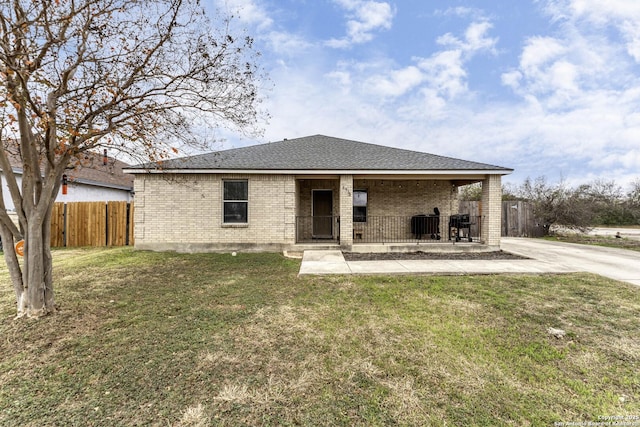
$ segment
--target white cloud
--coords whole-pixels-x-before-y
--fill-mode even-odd
[[[612,19],[620,20],[633,19],[640,17],[640,3],[634,0],[609,0],[605,1],[599,0],[548,0],[546,6],[547,12],[555,19],[583,19],[593,24],[603,25]]]
[[[341,99],[350,94],[353,83],[350,72],[345,71],[333,71],[328,73],[323,76],[327,79],[329,85],[334,86],[339,93],[339,98]]]
[[[633,72],[633,63],[640,60],[640,2],[613,0],[605,2],[593,0],[547,0],[545,9],[554,22],[558,24],[554,34],[546,36],[531,36],[524,43],[518,66],[502,74],[502,84],[508,87],[528,101],[534,100],[549,110],[566,110],[579,109],[593,101],[595,92],[604,90],[619,94],[624,90],[639,83]]]
[[[219,7],[237,15],[241,22],[254,26],[260,30],[265,30],[271,27],[273,23],[272,19],[260,3],[253,0],[215,0],[215,4]]]
[[[438,38],[438,43],[450,49],[437,52],[430,57],[419,60],[418,65],[426,74],[426,79],[430,88],[434,90],[441,96],[445,96],[449,98],[454,98],[468,91],[466,82],[467,74],[465,67],[467,61],[476,54],[483,51],[493,52],[498,39],[487,37],[487,33],[492,27],[491,23],[483,21],[471,23],[465,31],[464,39],[460,39],[449,33]],[[428,92],[429,96],[433,96],[433,92]]]
[[[373,76],[366,81],[366,86],[371,88],[380,95],[385,96],[397,97],[402,95],[414,88],[424,81],[425,77],[422,71],[418,67],[410,66],[405,68],[391,71],[387,75],[383,76],[379,75]]]
[[[572,31],[563,38],[534,36],[525,41],[522,51],[518,67],[502,74],[501,78],[502,84],[510,88],[517,94],[528,100],[535,99],[543,103],[546,107],[555,109],[572,108],[580,104],[582,96],[593,87],[598,87],[600,82],[608,78],[606,68],[615,65],[606,57],[612,54],[606,51],[600,52],[594,48],[583,35]]]
[[[481,18],[484,16],[484,12],[479,9],[468,7],[459,6],[457,7],[451,7],[444,10],[436,10],[435,13],[436,16],[452,16],[463,17]]]
[[[526,43],[524,47],[520,62],[520,66],[527,75],[539,74],[541,67],[556,59],[567,51],[567,48],[563,45],[562,41],[549,37],[531,37]]]
[[[546,10],[555,21],[566,21],[575,26],[594,27],[598,29],[612,27],[616,29],[625,43],[626,51],[636,62],[640,64],[640,2],[635,0],[547,0]]]
[[[460,50],[466,55],[471,56],[482,51],[486,51],[495,54],[496,52],[495,47],[498,41],[497,38],[488,37],[487,34],[493,26],[489,21],[477,21],[470,24],[465,31],[463,40],[450,33],[447,33],[437,38],[436,42],[440,45]]]
[[[495,54],[495,46],[498,40],[497,38],[486,37],[486,33],[494,26],[486,20],[481,22],[474,22],[468,27],[465,33],[466,44],[463,46],[464,50],[473,52],[477,51],[488,50]]]
[[[578,89],[576,81],[578,74],[577,67],[573,64],[567,61],[562,60],[554,63],[552,67],[550,67],[549,72],[552,86],[561,91],[569,91],[574,92]]]
[[[364,0],[335,0],[335,2],[347,11],[348,20],[346,24],[347,30],[347,36],[339,39],[332,39],[326,42],[327,46],[335,48],[347,48],[354,44],[361,44],[371,41],[374,37],[373,32],[381,30],[388,30],[392,27],[392,23],[395,12],[390,3]]]
[[[270,12],[277,13],[268,10],[265,6],[263,1],[257,0],[213,0],[216,6],[236,16],[240,23],[252,28],[252,32],[255,34],[256,38],[263,42],[268,46],[269,50],[278,55],[286,56],[290,57],[306,51],[314,45],[303,37],[294,33],[284,30],[281,25],[272,18]]]
[[[640,26],[639,24],[640,20],[634,22],[628,21],[623,22],[620,28],[623,34],[626,41],[626,47],[628,54],[636,61],[634,62],[640,63]]]
[[[448,50],[434,54],[432,57],[420,60],[418,65],[426,73],[429,86],[442,96],[453,98],[467,91],[466,77],[467,73],[463,67],[462,50]]]
[[[514,71],[510,71],[502,74],[501,77],[502,84],[509,87],[515,91],[517,90],[524,75],[519,71],[515,70]]]
[[[290,56],[298,54],[307,50],[314,45],[302,37],[286,32],[276,31],[272,31],[264,36],[272,51],[277,54],[282,55]]]
[[[417,89],[428,99],[428,103],[440,106],[447,99],[452,99],[468,93],[466,63],[476,54],[483,51],[493,52],[498,39],[486,37],[492,24],[484,22],[472,22],[464,32],[464,38],[460,39],[452,34],[448,33],[438,39],[438,43],[448,48],[437,52],[426,58],[412,58],[416,64],[397,69],[390,68],[383,64],[377,69],[375,74],[369,75],[362,79],[365,83],[365,90],[384,97],[399,97]]]

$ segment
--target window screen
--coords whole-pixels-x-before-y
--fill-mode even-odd
[[[248,223],[248,183],[245,179],[244,181],[224,181],[223,200],[223,223]]]

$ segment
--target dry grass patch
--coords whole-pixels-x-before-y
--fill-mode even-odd
[[[210,418],[206,415],[205,406],[199,403],[195,406],[191,406],[184,410],[183,414],[179,421],[176,425],[176,427],[205,427],[210,425]]]

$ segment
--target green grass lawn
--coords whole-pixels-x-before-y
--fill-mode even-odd
[[[0,426],[69,426],[350,425],[550,426],[557,422],[597,422],[609,417],[640,417],[640,288],[592,275],[412,276],[381,277],[339,276],[298,278],[299,261],[286,259],[278,254],[186,254],[139,252],[123,249],[55,250],[54,255],[58,314],[38,320],[12,320],[16,310],[4,262],[0,273]],[[558,339],[546,333],[549,326],[567,331],[565,339]]]

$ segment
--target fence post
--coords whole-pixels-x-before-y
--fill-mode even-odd
[[[109,206],[107,202],[105,202],[105,246],[109,246]]]
[[[126,216],[125,237],[125,246],[129,246],[130,244],[129,238],[130,226],[130,210],[131,204],[127,201],[126,208]]]
[[[63,239],[63,247],[67,247],[67,205],[65,202],[63,205],[63,219],[62,223],[63,227],[62,231]]]

